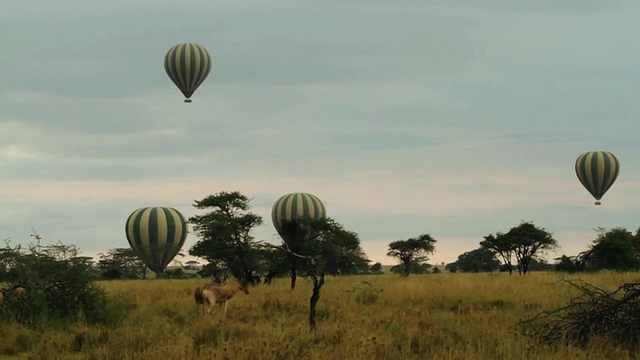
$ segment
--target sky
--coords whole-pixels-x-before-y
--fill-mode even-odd
[[[299,1],[57,0],[33,0],[4,3],[0,18],[2,49],[0,59],[0,239],[9,238],[12,245],[31,243],[32,228],[48,243],[75,244],[87,256],[128,245],[123,224],[137,207],[172,206],[188,217],[198,213],[193,202],[222,191],[239,191],[252,199],[252,211],[262,216],[265,223],[253,232],[258,240],[279,243],[270,215],[272,203],[288,192],[310,192],[322,199],[329,216],[359,234],[363,248],[372,262],[395,264],[386,254],[390,242],[428,233],[438,241],[430,263],[451,262],[460,254],[477,248],[484,237],[530,221],[552,233],[561,247],[547,256],[574,255],[587,248],[596,236],[596,228],[624,227],[634,232],[640,225],[640,139],[640,100],[639,2],[631,0],[542,0],[517,3],[511,0]],[[164,55],[172,45],[191,41],[206,47],[213,58],[213,70],[188,103],[163,70]],[[621,163],[620,175],[599,206],[578,181],[573,167],[578,154],[593,150],[612,151]],[[198,238],[191,232],[183,249],[186,253]]]

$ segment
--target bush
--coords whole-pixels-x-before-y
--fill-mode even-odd
[[[596,336],[636,350],[640,344],[640,283],[625,283],[613,292],[609,292],[582,281],[574,281],[564,280],[581,293],[577,296],[572,298],[568,305],[549,311],[543,312],[530,319],[523,321],[520,325],[541,344],[553,345],[562,342],[585,346]]]
[[[19,246],[12,248],[7,244],[6,248],[0,250],[0,283],[4,283],[2,291],[4,299],[0,315],[3,320],[20,322],[28,325],[63,324],[79,321],[95,324],[117,322],[122,313],[108,306],[104,290],[95,283],[97,275],[90,258],[78,256],[78,251],[75,247],[60,244],[44,246],[38,242],[35,246],[31,243],[25,251]]]

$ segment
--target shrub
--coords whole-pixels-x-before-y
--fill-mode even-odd
[[[122,312],[108,306],[104,290],[95,282],[97,274],[90,258],[78,256],[79,252],[76,247],[59,244],[43,246],[39,243],[30,244],[25,251],[19,246],[11,248],[8,243],[0,252],[0,283],[4,283],[2,291],[4,300],[0,316],[5,320],[18,322],[30,325],[40,325],[57,323],[64,324],[77,321],[83,321],[89,323],[112,323],[119,320],[113,317],[122,317]]]
[[[607,291],[582,281],[574,281],[564,280],[579,291],[579,295],[572,298],[568,305],[549,311],[545,311],[520,323],[520,326],[540,343],[552,345],[562,342],[586,346],[594,337],[601,337],[621,345],[634,349],[640,345],[640,283],[625,283],[612,292]]]

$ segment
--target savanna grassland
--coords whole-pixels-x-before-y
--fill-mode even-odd
[[[17,324],[0,324],[0,358],[9,359],[498,359],[633,359],[635,355],[602,338],[585,348],[562,345],[556,348],[535,346],[531,339],[517,332],[514,326],[522,319],[566,304],[575,291],[562,278],[579,278],[557,273],[532,273],[522,277],[503,273],[483,274],[445,274],[401,276],[395,275],[328,277],[318,307],[318,326],[315,332],[309,332],[307,321],[311,282],[307,279],[299,279],[298,288],[289,291],[287,279],[277,279],[273,285],[259,285],[251,288],[249,296],[239,292],[230,302],[226,320],[221,322],[221,309],[216,307],[213,316],[204,319],[194,302],[193,291],[204,280],[146,280],[101,282],[111,299],[118,299],[127,309],[127,316],[119,327],[96,327],[79,324],[63,329],[34,330]],[[625,282],[637,282],[640,275],[636,273],[601,273],[578,276],[589,283],[610,290]]]

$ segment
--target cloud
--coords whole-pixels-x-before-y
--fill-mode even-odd
[[[18,1],[6,5],[0,15],[0,32],[9,33],[1,56],[0,93],[0,221],[7,236],[21,240],[33,226],[47,238],[70,241],[96,252],[127,245],[122,229],[126,217],[139,206],[168,205],[193,215],[192,201],[217,192],[238,190],[254,198],[254,210],[266,219],[257,233],[257,237],[277,241],[269,219],[272,203],[283,194],[299,190],[319,195],[336,219],[360,234],[369,257],[387,264],[386,245],[391,241],[431,232],[439,241],[434,261],[452,261],[461,252],[473,249],[485,234],[507,229],[529,219],[555,233],[566,251],[577,252],[596,225],[636,227],[640,172],[636,169],[639,104],[636,100],[639,52],[635,50],[638,6],[630,1],[584,1],[577,5],[545,0],[527,3],[464,0],[455,4],[443,1],[394,3],[377,1],[328,2],[204,1],[156,1],[88,3],[72,0],[53,3],[35,0],[27,7]],[[214,57],[213,71],[188,105],[163,71],[162,60],[169,46],[186,40],[204,44]],[[591,149],[612,150],[620,160],[623,171],[598,208],[576,179],[573,167],[577,155]]]

